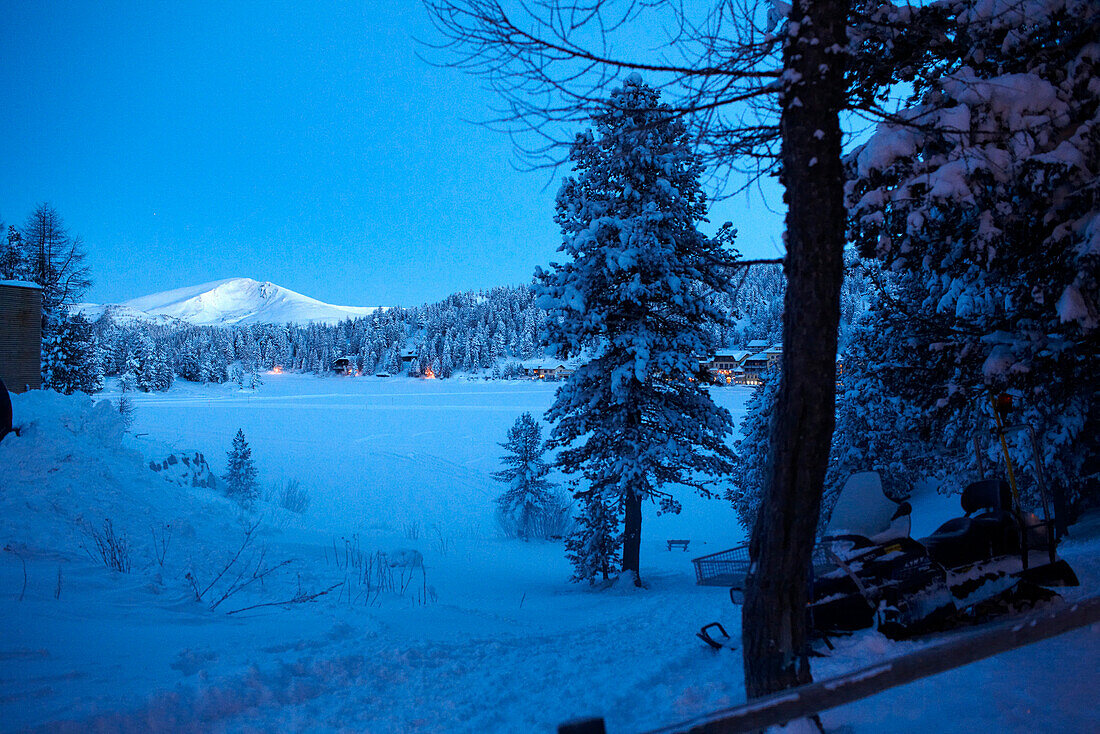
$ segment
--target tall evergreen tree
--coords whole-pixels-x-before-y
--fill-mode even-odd
[[[881,124],[875,134],[851,156],[850,235],[865,256],[877,258],[890,275],[880,283],[884,296],[875,310],[878,371],[887,390],[920,408],[920,423],[909,428],[965,456],[974,426],[987,426],[990,395],[1007,390],[1018,395],[1016,421],[1030,423],[1039,432],[1046,474],[1071,494],[1086,486],[1087,460],[1096,453],[1100,406],[1095,387],[1100,381],[1100,199],[1096,182],[1100,164],[1100,102],[1096,81],[1100,72],[1100,6],[1088,0],[1054,0],[1024,6],[995,2],[984,8],[957,0],[935,4],[949,11],[941,22],[942,51],[915,91],[911,106],[893,121]],[[1020,449],[1015,461],[1027,464],[1031,452]]]
[[[532,535],[540,518],[557,508],[552,483],[545,478],[550,469],[543,458],[545,450],[542,440],[542,428],[529,412],[524,412],[508,431],[507,441],[499,444],[508,452],[500,459],[505,468],[493,474],[495,479],[507,485],[507,489],[497,500],[500,511],[525,541]]]
[[[736,452],[731,473],[731,486],[727,489],[725,497],[731,502],[743,526],[751,532],[764,494],[766,478],[766,468],[772,417],[779,385],[780,371],[776,366],[764,372],[762,385],[745,404],[745,416],[740,427],[740,437],[736,443]]]
[[[552,355],[587,359],[559,390],[547,416],[555,424],[549,445],[562,448],[557,462],[565,473],[581,473],[589,484],[575,493],[582,506],[580,535],[594,532],[582,519],[587,516],[604,518],[623,513],[622,569],[641,585],[639,558],[643,501],[663,497],[662,510],[679,511],[678,504],[659,491],[666,484],[684,484],[710,497],[707,478],[728,472],[732,456],[724,441],[732,423],[729,412],[715,405],[695,375],[698,356],[707,350],[705,324],[727,319],[708,296],[726,287],[735,256],[699,232],[696,225],[705,215],[705,199],[698,180],[703,168],[678,117],[659,101],[659,93],[634,74],[610,96],[603,111],[594,116],[595,129],[578,136],[570,153],[577,176],[566,179],[558,195],[556,220],[564,233],[560,251],[570,259],[537,274],[540,302],[548,311],[546,342]],[[592,579],[591,570],[608,561],[573,556],[576,576]],[[582,552],[604,553],[609,546],[579,538],[572,545]]]
[[[246,440],[243,429],[239,429],[233,440],[231,449],[227,454],[227,469],[223,478],[226,483],[226,494],[243,505],[251,505],[258,496],[257,471],[251,455],[251,450]]]

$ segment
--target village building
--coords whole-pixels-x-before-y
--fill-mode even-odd
[[[409,364],[416,360],[418,356],[417,350],[413,348],[405,348],[400,353],[400,359],[403,364]]]
[[[532,379],[549,380],[557,380],[564,379],[574,372],[574,367],[561,361],[542,359],[524,360],[520,364],[525,376]]]
[[[34,283],[7,280],[0,282],[0,377],[9,391],[17,393],[41,387],[42,296],[40,287]]]
[[[719,349],[707,360],[700,363],[700,367],[708,374],[712,381],[718,384],[734,384],[738,376],[743,373],[742,362],[751,355],[751,351],[732,349]]]
[[[354,361],[351,357],[344,356],[338,358],[333,361],[331,368],[332,371],[338,374],[345,375],[352,375],[356,373],[356,367]]]
[[[745,359],[742,364],[743,374],[738,384],[757,386],[763,385],[763,374],[782,358],[782,345],[773,345],[755,353]]]

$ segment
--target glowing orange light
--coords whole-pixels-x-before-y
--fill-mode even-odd
[[[423,375],[424,379],[435,379],[435,375],[433,371],[430,366],[425,368]]]
[[[283,370],[282,366],[276,365],[271,369],[270,373],[273,374],[282,374],[284,370]]]

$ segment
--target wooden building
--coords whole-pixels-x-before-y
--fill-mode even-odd
[[[782,345],[775,345],[751,355],[742,364],[743,374],[740,380],[740,384],[759,386],[763,384],[763,376],[765,372],[782,358]]]
[[[11,392],[19,393],[29,389],[37,389],[41,387],[42,296],[40,287],[32,283],[17,281],[0,281],[0,378]]]
[[[535,359],[531,360],[527,360],[521,363],[525,376],[533,379],[548,380],[558,380],[565,379],[573,373],[574,369],[570,366],[564,363],[551,360],[541,359]]]
[[[354,375],[356,372],[356,367],[352,358],[344,356],[346,357],[340,357],[334,360],[331,367],[332,371],[338,374],[345,375]]]
[[[752,354],[748,351],[733,349],[719,349],[708,360],[700,362],[700,366],[708,375],[712,383],[723,385],[734,384],[737,380],[739,374],[743,373],[742,366],[743,362]]]

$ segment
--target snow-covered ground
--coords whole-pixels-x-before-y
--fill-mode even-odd
[[[0,727],[120,730],[552,731],[559,722],[582,715],[605,715],[610,731],[637,731],[700,715],[742,700],[741,660],[735,651],[713,652],[693,636],[702,623],[719,620],[731,631],[739,628],[739,612],[722,588],[696,587],[690,558],[734,545],[743,534],[727,504],[681,494],[683,514],[644,519],[642,565],[648,589],[591,590],[568,582],[569,569],[560,544],[499,538],[493,515],[500,442],[519,413],[541,414],[552,400],[553,385],[525,382],[439,381],[270,375],[257,393],[177,382],[168,394],[137,394],[133,435],[121,436],[107,404],[94,409],[87,398],[32,394],[15,397],[16,422],[38,422],[0,444],[0,657]],[[1097,730],[1100,719],[1096,691],[1100,629],[1078,632],[887,693],[825,715],[826,726],[842,731]],[[147,466],[175,452],[203,452],[217,473],[238,427],[248,436],[264,487],[295,478],[310,489],[313,504],[301,517],[262,502],[250,518],[214,490],[173,486]],[[868,632],[840,642],[834,656],[814,662],[817,676],[841,672],[909,648]],[[130,540],[133,563],[129,574],[109,570],[81,549],[106,518]],[[1064,548],[1085,584],[1072,595],[1095,593],[1100,577],[1100,527],[1085,528]],[[420,550],[425,568],[390,568],[395,587],[381,590],[365,581],[362,567],[375,551]],[[290,563],[211,608],[244,568],[269,567],[288,559]],[[222,579],[213,580],[241,545],[245,526],[259,519],[255,539]],[[740,417],[747,389],[716,390],[718,400]],[[239,609],[321,591],[343,584],[312,603]],[[664,549],[668,538],[690,538],[690,553]],[[172,540],[161,560],[155,546],[170,530]],[[188,574],[200,589],[215,581],[198,603]]]

